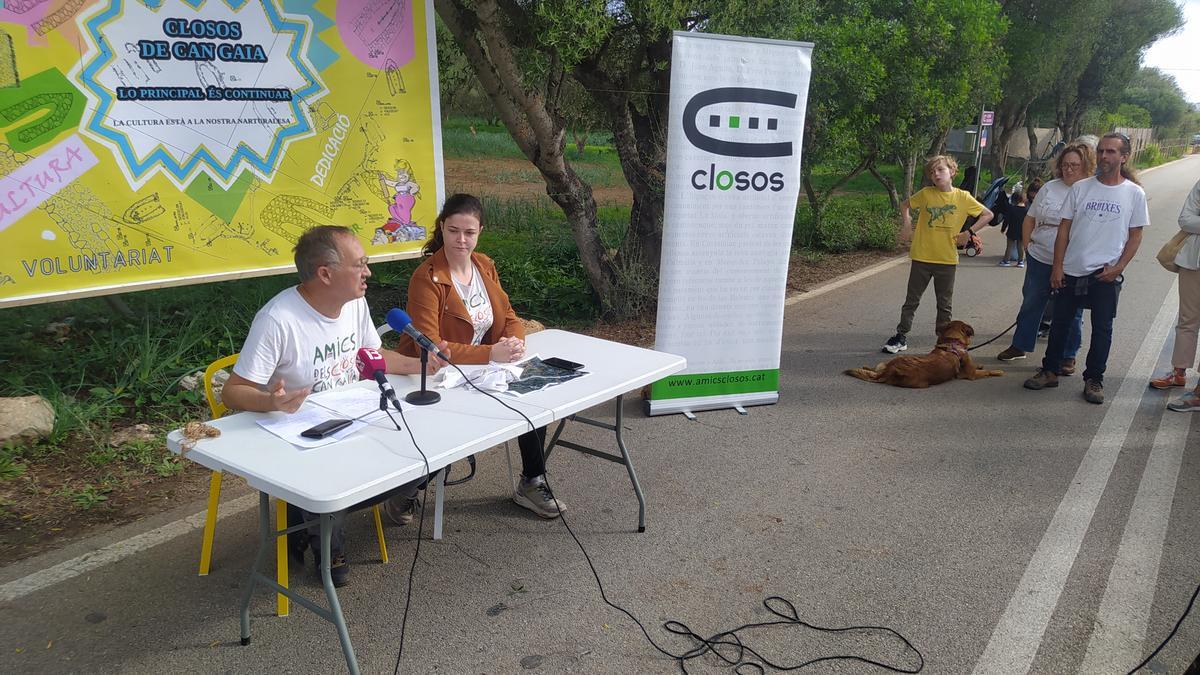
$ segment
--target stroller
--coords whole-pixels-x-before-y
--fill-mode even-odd
[[[1002,224],[1009,205],[1008,197],[1003,188],[1008,180],[1008,176],[1002,176],[992,180],[980,201],[984,207],[993,212],[992,226],[997,226]],[[974,257],[980,255],[983,250],[981,238],[976,234],[971,233],[965,245],[958,247],[967,257]],[[977,217],[972,216],[967,218],[961,231],[966,231],[977,222]]]

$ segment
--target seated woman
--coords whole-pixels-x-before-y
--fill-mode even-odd
[[[415,327],[436,343],[445,339],[454,364],[508,363],[520,360],[524,354],[524,328],[501,285],[493,260],[475,250],[484,221],[482,204],[475,196],[457,193],[448,198],[436,220],[433,236],[423,250],[428,257],[414,272],[409,285],[407,309]],[[543,427],[517,437],[522,459],[522,478],[513,495],[515,503],[544,518],[554,518],[567,509],[562,501],[555,499],[545,479],[544,447],[545,431]],[[412,356],[418,355],[418,347],[412,339],[403,335],[397,351]]]

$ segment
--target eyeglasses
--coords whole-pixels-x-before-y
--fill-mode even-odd
[[[1079,162],[1063,162],[1061,165],[1062,168],[1067,169],[1081,169],[1083,165]]]
[[[334,261],[327,264],[331,266],[345,266],[353,268],[360,271],[364,270],[368,268],[369,258],[364,256],[364,257],[353,263],[349,264],[345,264],[338,261]]]

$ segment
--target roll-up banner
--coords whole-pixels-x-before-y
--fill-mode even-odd
[[[673,40],[665,209],[657,324],[656,349],[686,356],[689,365],[685,372],[654,383],[647,408],[652,415],[775,403],[777,399],[783,314],[792,231],[800,184],[801,149],[811,68],[812,44],[678,32]]]
[[[335,224],[352,227],[373,260],[416,256],[431,230],[442,191],[442,165],[432,0],[17,0],[0,10],[0,307],[123,291],[292,271],[293,242],[314,225]]]

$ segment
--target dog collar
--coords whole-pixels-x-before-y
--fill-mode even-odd
[[[948,340],[937,345],[937,347],[948,351],[952,351],[956,353],[966,353],[968,350],[966,343],[959,340]]]

